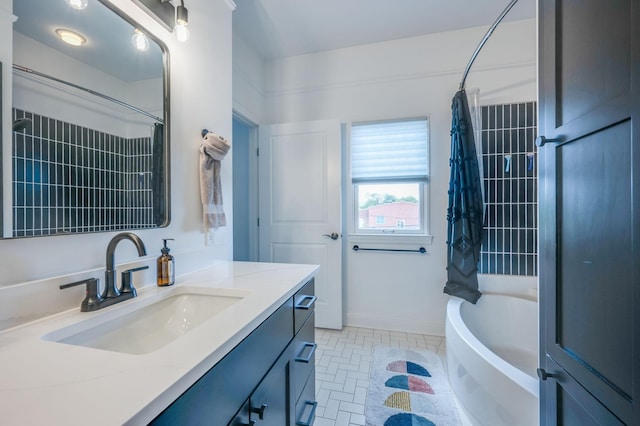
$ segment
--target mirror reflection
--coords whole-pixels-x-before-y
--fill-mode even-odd
[[[165,122],[167,118],[166,49],[135,25],[98,0],[13,0],[14,14],[18,17],[13,30],[12,115],[12,185],[4,184],[5,191],[12,190],[12,237],[20,237],[149,228],[168,225],[168,140]]]

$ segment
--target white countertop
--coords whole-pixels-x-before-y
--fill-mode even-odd
[[[41,319],[0,333],[0,423],[10,425],[101,425],[146,424],[195,382],[290,297],[316,273],[318,266],[312,265],[230,262],[218,262],[209,268],[178,277],[176,286],[161,288],[150,286],[138,290],[138,297],[92,313],[81,313],[79,308]],[[212,288],[242,289],[250,291],[248,295],[230,308],[221,312],[162,348],[148,354],[134,355],[42,340],[42,336],[59,329],[116,310],[174,288],[185,285]]]

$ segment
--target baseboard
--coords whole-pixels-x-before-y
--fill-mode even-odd
[[[445,325],[444,321],[440,322],[408,320],[408,319],[389,316],[374,315],[363,315],[346,313],[344,326],[385,330],[392,331],[412,333],[423,334],[435,336],[444,336],[445,330]]]

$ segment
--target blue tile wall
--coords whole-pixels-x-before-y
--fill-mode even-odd
[[[28,118],[32,120],[32,126],[26,130],[13,133],[13,235],[17,237],[48,235],[77,232],[91,232],[153,227],[153,201],[151,189],[151,137],[128,139],[21,110],[13,109],[13,119]]]
[[[537,110],[535,102],[485,106],[481,107],[482,123],[482,159],[484,175],[485,207],[485,231],[479,267],[480,273],[537,276],[537,203],[537,156],[535,142],[537,131]]]

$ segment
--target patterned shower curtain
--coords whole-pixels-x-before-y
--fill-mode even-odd
[[[473,130],[466,93],[462,89],[455,94],[452,103],[451,154],[450,163],[449,202],[447,212],[448,229],[447,238],[448,253],[447,260],[447,281],[444,289],[445,293],[462,298],[475,304],[482,294],[478,289],[477,271],[483,234],[483,204],[480,175],[474,140]]]

